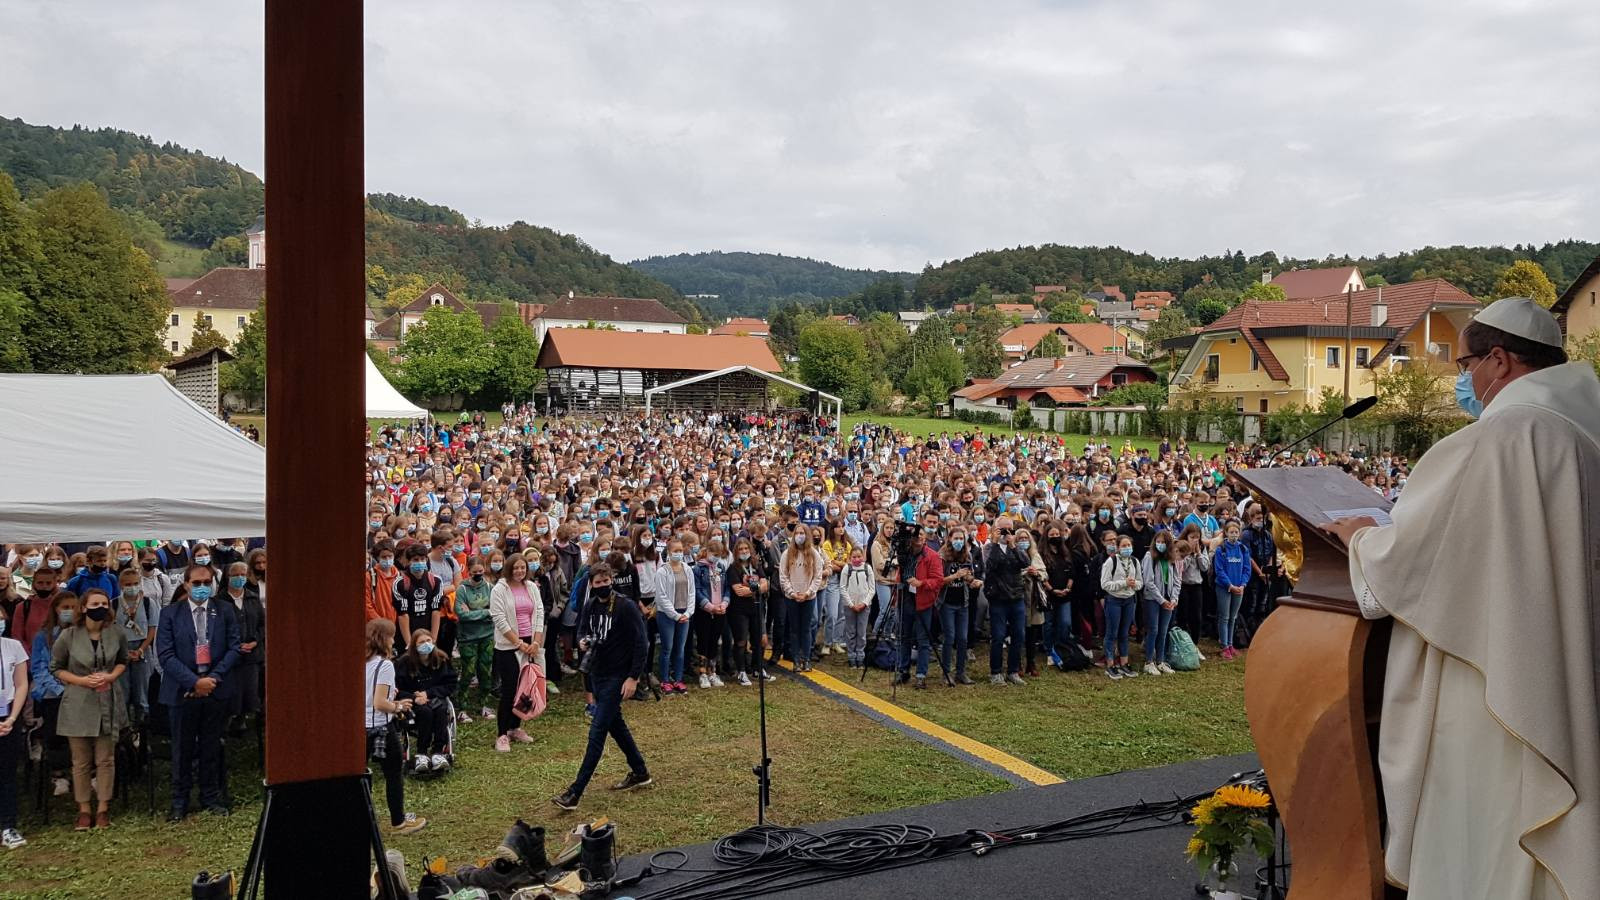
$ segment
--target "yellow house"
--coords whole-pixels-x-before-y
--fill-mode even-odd
[[[1600,331],[1600,299],[1600,257],[1596,257],[1568,288],[1551,308],[1551,312],[1556,315],[1568,340],[1577,340]]]
[[[1188,351],[1172,377],[1171,391],[1175,395],[1196,378],[1243,413],[1271,413],[1290,403],[1308,407],[1317,404],[1325,387],[1342,393],[1348,365],[1352,400],[1374,394],[1372,370],[1399,365],[1430,365],[1448,368],[1460,353],[1459,332],[1481,306],[1474,298],[1440,278],[1364,290],[1349,295],[1348,356],[1346,360],[1347,295],[1286,302],[1247,301],[1195,334],[1163,342],[1164,349]]]
[[[265,268],[217,268],[195,280],[169,290],[170,309],[164,341],[165,349],[176,356],[189,350],[195,330],[207,321],[232,346],[252,313],[258,308],[265,293]]]

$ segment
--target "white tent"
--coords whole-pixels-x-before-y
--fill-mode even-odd
[[[409,419],[426,418],[429,414],[404,398],[388,381],[377,368],[370,357],[363,354],[366,365],[365,392],[366,418]]]
[[[179,393],[160,375],[30,375],[0,374],[0,457],[6,472],[0,483],[0,541],[54,542],[265,535],[265,450]]]

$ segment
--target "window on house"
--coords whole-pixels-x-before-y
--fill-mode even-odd
[[[1252,350],[1250,358],[1250,370],[1253,372],[1258,371],[1260,366],[1260,357]]]
[[[1341,368],[1341,348],[1337,346],[1329,346],[1325,348],[1325,365],[1329,368]]]
[[[238,327],[243,328],[246,323],[246,317],[242,315],[236,317],[236,323]]]
[[[1207,355],[1206,368],[1204,378],[1205,382],[1215,382],[1219,379],[1220,371],[1220,357],[1216,354]]]
[[[442,294],[433,294],[430,298],[431,305],[443,305],[444,300]]]
[[[1114,372],[1111,376],[1111,381],[1114,386],[1121,386],[1127,384],[1128,379],[1126,373],[1118,373]]]
[[[211,327],[213,321],[211,315],[202,315],[201,318],[201,322],[203,326],[207,327]]]
[[[1451,344],[1447,342],[1435,342],[1439,350],[1431,356],[1438,361],[1453,361],[1454,357],[1451,354]]]
[[[175,313],[170,316],[170,326],[178,326],[180,323],[180,315]]]
[[[171,352],[177,353],[179,349],[179,342],[177,341],[170,342]]]
[[[1359,367],[1364,367],[1368,366],[1369,360],[1369,348],[1365,347],[1358,347],[1354,349],[1354,362]]]
[[[1264,398],[1259,400],[1259,412],[1264,414],[1268,412],[1268,400]]]
[[[1413,345],[1409,343],[1400,343],[1396,345],[1393,355],[1406,358],[1408,360],[1414,357]]]
[[[1236,412],[1243,413],[1244,411],[1245,402],[1243,396],[1236,396],[1234,399],[1234,404]]]

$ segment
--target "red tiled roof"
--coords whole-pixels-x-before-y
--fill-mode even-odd
[[[173,278],[169,277],[163,279],[166,289],[169,293],[180,290],[192,284],[197,279],[193,278]]]
[[[1026,315],[1033,315],[1037,313],[1037,307],[1032,304],[997,303],[994,308],[1003,313],[1016,313]]]
[[[472,304],[486,329],[494,325],[505,311],[501,304],[490,302],[485,303],[478,303]]]
[[[1090,396],[1084,391],[1076,387],[1050,387],[1036,393],[1043,393],[1057,403],[1086,403]]]
[[[1172,293],[1167,291],[1141,291],[1136,292],[1132,301],[1134,309],[1154,308],[1159,309],[1171,304],[1175,299]]]
[[[739,365],[747,365],[775,374],[781,369],[764,339],[750,336],[702,335],[610,331],[598,329],[552,328],[546,332],[538,357],[538,365],[541,369],[577,367],[708,372]]]
[[[1358,270],[1354,265],[1321,268],[1299,269],[1280,273],[1270,282],[1283,288],[1289,300],[1323,297],[1343,293],[1347,283]]]
[[[1256,328],[1327,325],[1343,327],[1346,319],[1346,294],[1336,293],[1329,296],[1306,300],[1277,302],[1246,301],[1202,329],[1202,335],[1239,331],[1274,380],[1289,381],[1287,372],[1264,342],[1253,333]],[[1368,363],[1375,366],[1387,356],[1397,342],[1413,329],[1427,311],[1438,304],[1474,309],[1480,305],[1476,299],[1443,279],[1428,279],[1421,281],[1369,289],[1351,294],[1350,318],[1353,325],[1359,327],[1371,326],[1371,306],[1381,297],[1388,309],[1385,327],[1394,329],[1397,335]]]
[[[1019,344],[1023,346],[1023,354],[1031,352],[1045,334],[1058,333],[1064,341],[1072,341],[1092,354],[1104,354],[1107,347],[1126,348],[1127,341],[1111,327],[1099,322],[1061,324],[1047,323],[1025,323],[1009,330],[1000,336],[1002,346]]]
[[[229,267],[214,269],[180,289],[169,292],[169,299],[173,308],[231,309],[255,311],[265,293],[265,268],[254,269]]]
[[[1146,363],[1125,355],[1096,355],[1037,359],[1024,362],[1003,371],[991,384],[1000,389],[1015,387],[1030,387],[1042,389],[1052,387],[1075,387],[1095,384],[1117,368],[1127,368],[1149,373],[1153,371]]]
[[[1066,291],[1065,285],[1034,285],[1032,290],[1035,295]]]
[[[734,317],[711,331],[712,335],[737,335],[741,334],[761,336],[770,333],[770,326],[766,321],[758,318],[744,317]]]
[[[976,379],[973,383],[955,391],[953,396],[975,401],[979,400],[998,392],[1004,388],[995,385],[991,379]]]
[[[470,307],[441,283],[436,281],[425,290],[415,299],[399,310],[399,312],[412,312],[419,313],[424,312],[433,305],[431,297],[436,294],[442,295],[442,304],[452,306],[461,311],[472,311]]]
[[[601,323],[614,322],[642,322],[676,324],[686,324],[687,320],[666,307],[658,300],[651,298],[638,298],[578,295],[570,297],[561,297],[547,304],[541,314],[541,318]]]
[[[1101,290],[1107,297],[1119,302],[1125,301],[1125,296],[1118,285],[1102,285]]]
[[[1158,320],[1161,312],[1160,308],[1146,308],[1137,308],[1138,315],[1140,321],[1152,322]]]

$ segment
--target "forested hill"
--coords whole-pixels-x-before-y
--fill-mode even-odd
[[[0,118],[0,171],[10,173],[23,199],[34,201],[53,188],[87,182],[97,187],[121,216],[135,244],[148,253],[165,276],[196,276],[215,266],[244,264],[246,249],[243,234],[265,207],[262,179],[239,166],[197,151],[112,128],[34,126],[17,119]],[[549,299],[569,291],[657,298],[693,322],[705,319],[700,310],[665,283],[614,261],[574,236],[520,222],[504,227],[473,226],[461,212],[411,197],[375,193],[368,198],[367,241],[369,298],[375,306],[409,300],[435,279],[444,282],[472,301]]]
[[[713,316],[763,316],[776,306],[792,302],[809,303],[821,299],[839,298],[860,292],[872,284],[886,280],[897,280],[909,288],[917,279],[913,273],[849,269],[816,260],[765,253],[716,251],[651,257],[628,263],[632,268],[655,277],[685,295],[716,294],[717,299],[703,298],[696,301]]]
[[[1502,273],[1514,261],[1525,259],[1539,263],[1560,292],[1600,251],[1600,244],[1573,239],[1541,245],[1432,248],[1360,258],[1340,257],[1298,260],[1270,252],[1248,257],[1241,251],[1193,258],[1162,258],[1112,247],[1074,247],[1050,244],[985,251],[924,270],[915,286],[917,305],[945,306],[968,297],[985,284],[993,294],[1022,293],[1039,284],[1061,284],[1084,292],[1102,285],[1117,285],[1128,296],[1139,290],[1167,290],[1179,295],[1191,289],[1239,291],[1260,280],[1264,271],[1275,274],[1290,268],[1353,264],[1359,266],[1369,283],[1400,283],[1432,277],[1444,278],[1476,296],[1488,296]]]

